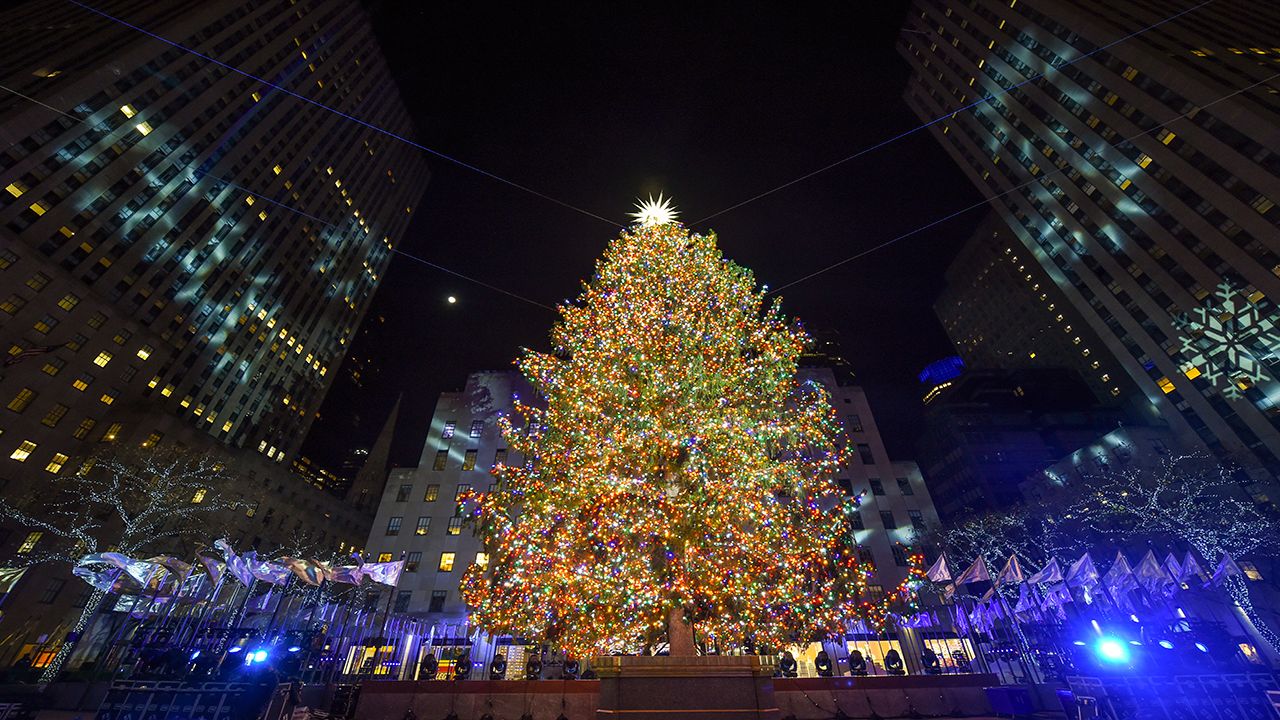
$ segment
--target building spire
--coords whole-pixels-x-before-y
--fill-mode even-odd
[[[356,475],[344,498],[346,502],[362,510],[373,511],[380,499],[387,477],[391,444],[403,395],[400,394],[397,399],[374,443],[364,463]]]

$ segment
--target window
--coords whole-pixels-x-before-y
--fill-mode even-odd
[[[880,516],[882,524],[885,529],[896,529],[897,525],[892,512],[890,511],[880,511]]]
[[[898,487],[902,495],[907,496],[915,495],[913,489],[908,479],[899,477],[896,480]]]
[[[22,543],[17,550],[17,554],[24,555],[31,553],[43,535],[42,531],[32,531],[27,535]]]
[[[26,304],[26,300],[17,295],[12,295],[0,305],[0,309],[11,315],[15,314]]]
[[[401,484],[398,488],[396,496],[396,502],[406,502],[412,490],[412,484]]]
[[[113,356],[112,354],[106,351],[102,351],[96,357],[93,362],[100,367],[105,367],[111,360]]]
[[[865,565],[869,568],[874,571],[876,565],[873,552],[870,548],[859,546],[857,549],[859,558],[859,562]]]
[[[867,587],[868,593],[872,602],[877,603],[883,600],[885,593],[882,585],[876,584],[868,584]]]
[[[67,406],[60,404],[55,404],[41,421],[43,425],[51,428],[56,426],[69,410]]]
[[[207,488],[197,488],[191,499],[191,504],[201,504],[205,499],[207,492]]]
[[[45,470],[52,474],[57,474],[69,459],[67,455],[60,453],[55,453],[50,462],[46,465]]]
[[[482,568],[487,568],[489,561],[489,555],[485,552],[481,551],[476,553],[475,560],[475,564]]]
[[[75,389],[82,392],[93,382],[94,376],[88,373],[82,373],[72,384]]]
[[[858,443],[856,446],[860,459],[863,464],[874,464],[875,461],[870,448],[869,444],[863,443]]]
[[[66,580],[59,578],[52,578],[44,589],[39,599],[39,603],[44,604],[52,604],[65,586]]]
[[[448,450],[438,450],[434,461],[433,470],[437,471],[441,471],[445,470],[448,456]]]
[[[96,420],[92,418],[85,418],[73,433],[73,437],[77,439],[84,439],[93,429],[96,424]]]
[[[440,488],[439,484],[429,484],[426,488],[424,496],[424,502],[435,502],[438,498],[439,488]]]
[[[428,611],[431,612],[443,612],[445,602],[447,598],[447,591],[441,590],[436,590],[432,592],[431,599]]]
[[[447,421],[444,425],[442,432],[442,439],[448,439],[453,437],[456,429],[456,421]]]
[[[478,449],[469,449],[465,451],[463,463],[461,469],[464,471],[469,471],[474,469],[477,457]]]
[[[67,293],[63,298],[58,301],[58,306],[65,311],[71,311],[80,301],[79,297],[72,293]]]
[[[48,334],[59,322],[57,319],[50,315],[44,315],[41,319],[34,323],[33,328],[36,332],[43,334]]]
[[[408,611],[413,594],[411,590],[401,590],[398,593],[394,602],[394,608],[395,612],[404,613]]]
[[[49,283],[50,279],[47,275],[38,272],[26,281],[26,286],[35,291],[40,291]]]
[[[114,442],[124,427],[122,423],[112,423],[102,437],[102,442]]]
[[[65,365],[65,361],[59,358],[52,358],[45,363],[41,371],[50,376],[56,376]]]
[[[472,486],[469,484],[459,484],[455,493],[455,502],[460,502],[465,494],[470,493]]]
[[[144,448],[152,448],[159,444],[159,443],[163,437],[163,433],[153,432],[148,435],[148,437],[139,445]]]
[[[848,414],[846,417],[846,428],[848,432],[855,432],[859,433],[864,431],[859,415],[855,414]]]
[[[908,563],[908,559],[904,547],[896,544],[892,548],[892,552],[894,560],[896,566],[901,567],[906,567]]]
[[[881,480],[877,478],[873,478],[869,480],[872,493],[876,496],[883,496],[886,494]]]
[[[417,572],[421,563],[422,553],[420,550],[407,553],[404,569],[404,572],[412,573]]]
[[[460,535],[463,518],[459,517],[451,517],[448,522],[447,534],[455,536]]]
[[[37,393],[29,388],[23,387],[8,404],[7,408],[12,411],[19,413],[23,412],[33,400],[37,397]]]
[[[87,324],[90,328],[97,329],[101,328],[107,320],[107,318],[103,313],[99,312],[93,314],[87,322]]]
[[[429,516],[421,516],[417,519],[417,523],[415,531],[415,535],[424,536],[428,534],[430,529],[431,519]]]
[[[441,572],[450,572],[452,571],[455,559],[455,552],[442,552],[440,558],[438,569]]]
[[[909,510],[908,512],[911,523],[914,529],[922,531],[926,529],[925,525],[925,521],[920,510]]]
[[[111,405],[114,401],[119,393],[118,389],[113,388],[108,391],[103,393],[100,397],[101,402],[107,405]]]
[[[25,462],[32,452],[36,451],[37,444],[28,440],[24,440],[10,456],[10,458],[19,462]]]
[[[394,516],[389,518],[385,533],[386,536],[395,536],[399,535],[403,518],[399,516]]]
[[[1248,561],[1237,561],[1237,564],[1240,568],[1248,580],[1253,581],[1259,581],[1263,580],[1263,577],[1256,567],[1256,565]]]
[[[154,351],[153,347],[149,345],[144,345],[137,351],[136,356],[140,359],[147,360]]]
[[[254,501],[246,505],[245,516],[251,518],[256,515],[256,511],[259,505],[259,501]]]
[[[483,420],[472,421],[470,432],[470,438],[481,438],[485,424]]]
[[[505,464],[507,459],[507,449],[504,448],[495,450],[495,454],[493,466],[496,467],[501,464]]]
[[[385,552],[377,554],[377,562],[383,563],[392,561],[393,553],[389,552]]]
[[[854,511],[851,520],[851,525],[854,530],[862,530],[866,528],[860,511]]]

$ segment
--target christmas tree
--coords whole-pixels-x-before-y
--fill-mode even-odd
[[[756,284],[752,273],[722,257],[714,235],[693,234],[654,207],[610,244],[578,301],[561,305],[550,354],[527,350],[517,364],[546,402],[516,405],[516,417],[499,420],[509,448],[527,458],[524,465],[498,465],[496,488],[463,503],[485,544],[488,562],[471,566],[461,585],[475,623],[494,634],[511,634],[554,644],[574,654],[635,650],[668,639],[671,655],[695,655],[693,627],[703,640],[774,647],[821,632],[842,632],[845,620],[875,613],[865,591],[869,573],[858,562],[850,530],[856,503],[830,479],[842,462],[838,423],[821,384],[797,381],[797,359],[810,340]]]

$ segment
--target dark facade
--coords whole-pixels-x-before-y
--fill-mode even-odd
[[[1273,3],[1172,1],[1115,4],[1098,0],[977,0],[973,2],[921,1],[911,9],[898,47],[913,69],[905,99],[921,118],[935,120],[929,129],[986,196],[1017,239],[1016,254],[1039,266],[1142,393],[1187,444],[1197,444],[1246,465],[1254,497],[1267,498],[1280,465],[1280,419],[1275,298],[1280,296],[1280,154],[1280,95],[1276,83],[1280,6]]]
[[[1070,370],[1032,368],[1017,370],[967,370],[933,396],[927,406],[916,456],[942,522],[961,519],[967,514],[1007,508],[1022,501],[1019,484],[1065,455],[1118,427],[1126,419],[1120,410],[1100,406],[1079,376]]]

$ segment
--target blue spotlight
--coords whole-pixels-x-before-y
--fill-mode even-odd
[[[243,648],[239,646],[236,646],[229,648],[227,652],[230,653],[237,653],[242,652]]]
[[[1158,644],[1165,649],[1173,649],[1174,646],[1172,642],[1168,640],[1160,640]]]
[[[1196,649],[1200,650],[1200,651],[1208,654],[1209,650],[1206,645],[1200,642],[1196,642],[1194,645]]]
[[[193,651],[190,656],[190,659],[193,660],[197,659],[201,654],[201,650],[197,649],[198,650]]]
[[[1129,644],[1135,646],[1141,646],[1142,642],[1139,640],[1134,639],[1129,641]]]
[[[292,653],[296,653],[300,651],[300,646],[294,645],[295,646],[290,646],[287,650],[287,652]]]
[[[1127,663],[1130,658],[1130,652],[1124,643],[1114,638],[1104,637],[1097,643],[1096,652],[1101,660],[1111,663]]]
[[[1073,644],[1077,646],[1086,646],[1087,644],[1085,641],[1081,640],[1075,640],[1077,641],[1073,641]]]
[[[1131,621],[1135,623],[1139,623],[1141,621],[1140,620],[1136,614],[1132,614],[1129,616]]]
[[[253,660],[260,663],[266,661],[268,653],[264,650],[258,650],[253,653]]]

